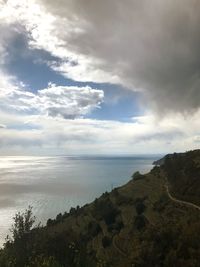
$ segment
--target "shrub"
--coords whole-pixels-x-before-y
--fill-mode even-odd
[[[123,221],[118,221],[108,226],[108,231],[111,232],[120,232],[120,231],[124,226]]]
[[[97,236],[102,230],[100,226],[97,222],[93,221],[91,221],[88,225],[88,231],[92,236],[93,237]]]
[[[136,217],[134,222],[134,226],[138,229],[136,230],[142,230],[146,225],[146,220],[144,216],[143,215],[139,215],[137,216]]]
[[[104,236],[102,239],[102,244],[104,248],[105,248],[111,245],[111,240],[108,236]]]
[[[42,255],[39,256],[38,255],[35,259],[31,260],[31,262],[27,265],[25,266],[28,267],[64,267],[60,265],[54,258],[55,257],[46,257]]]
[[[146,207],[142,201],[138,202],[137,202],[135,207],[136,209],[137,214],[140,215],[144,212]]]
[[[136,172],[132,175],[133,180],[138,180],[144,178],[144,175],[143,175],[138,171]]]
[[[119,214],[119,210],[113,205],[113,203],[108,199],[105,200],[101,200],[95,203],[95,206],[93,210],[93,216],[97,218],[98,220],[103,219],[107,225],[109,225],[115,222],[115,219],[118,214]]]
[[[61,213],[59,213],[56,217],[56,222],[61,222],[63,219],[63,217]]]
[[[48,219],[47,221],[47,225],[48,227],[54,225],[55,224],[55,220],[51,219]]]
[[[167,195],[165,194],[164,194],[160,196],[159,200],[154,203],[153,208],[154,210],[158,212],[162,212],[165,208],[167,204],[169,201],[169,199]]]

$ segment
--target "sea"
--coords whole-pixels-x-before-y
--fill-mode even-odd
[[[81,206],[92,201],[106,191],[110,191],[115,187],[121,186],[130,180],[133,173],[137,171],[144,173],[148,172],[152,167],[153,161],[159,159],[161,155],[145,155],[141,156],[56,156],[52,157],[20,156],[12,156],[0,157],[0,247],[5,241],[6,236],[10,234],[9,230],[12,224],[14,215],[18,212],[23,212],[30,205],[33,209],[33,213],[41,224],[45,225],[48,218],[55,218],[57,214],[67,211],[72,207]]]

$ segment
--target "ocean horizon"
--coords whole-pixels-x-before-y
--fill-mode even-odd
[[[121,186],[130,180],[133,173],[137,171],[144,173],[148,172],[152,167],[153,161],[159,159],[162,155],[120,155],[116,156],[108,155],[81,155],[75,156],[70,156],[0,156],[0,247],[4,242],[5,238],[9,233],[9,229],[11,226],[13,217],[18,211],[22,212],[29,206],[33,206],[33,212],[36,217],[38,222],[45,224],[48,218],[54,218],[58,213],[68,211],[72,207],[81,206],[92,201],[106,191],[110,191],[115,187]]]

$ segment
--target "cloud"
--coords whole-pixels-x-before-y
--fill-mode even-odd
[[[182,111],[189,109],[195,109],[199,107],[200,94],[199,88],[200,84],[199,73],[200,60],[199,59],[199,50],[200,40],[199,36],[200,8],[196,0],[189,1],[171,0],[166,2],[153,0],[154,1],[118,1],[114,0],[106,1],[60,1],[60,6],[53,1],[41,0],[48,11],[55,15],[58,20],[63,23],[65,19],[69,19],[75,30],[70,33],[56,35],[63,41],[63,47],[69,47],[74,53],[87,56],[94,62],[93,68],[102,70],[110,74],[111,78],[115,75],[119,78],[122,83],[135,89],[141,89],[147,92],[150,100],[160,108],[170,110]]]
[[[10,111],[15,112],[30,113],[55,117],[59,116],[66,119],[68,118],[72,119],[83,116],[89,113],[94,109],[99,107],[103,100],[104,96],[104,92],[101,90],[93,89],[88,86],[83,87],[67,86],[57,86],[54,84],[49,84],[48,88],[43,89],[38,91],[37,93],[33,93],[25,90],[22,85],[16,82],[14,84],[13,79],[9,79],[5,74],[1,74],[3,82],[0,82],[0,109],[3,111]]]
[[[82,116],[88,114],[92,109],[100,107],[103,100],[104,94],[102,90],[93,89],[88,86],[84,87],[60,86],[51,85],[47,89],[39,90],[37,95],[30,101],[28,100],[27,104],[29,104],[37,109],[41,110],[41,113],[45,113],[49,116],[55,117],[60,116],[64,118],[74,118]]]
[[[167,153],[173,151],[181,151],[188,149],[197,148],[198,144],[194,138],[199,132],[197,126],[199,119],[199,112],[190,120],[180,116],[173,116],[163,119],[158,123],[154,116],[138,117],[131,122],[103,121],[89,119],[77,118],[72,120],[59,117],[50,117],[42,115],[39,116],[27,115],[21,118],[21,124],[34,125],[39,129],[33,129],[29,128],[25,129],[12,128],[2,129],[0,139],[0,153],[20,153],[25,150],[27,154],[32,154],[36,153],[49,155],[56,154],[96,154],[98,150],[98,154],[129,153],[136,153],[140,154],[149,153]]]
[[[199,133],[199,120],[200,112],[193,113],[190,118],[179,115],[167,116],[158,121],[154,115],[133,117],[132,121],[126,122],[88,119],[84,116],[93,109],[98,107],[103,100],[103,91],[86,87],[74,87],[58,86],[51,84],[45,89],[41,90],[36,93],[31,93],[13,77],[6,75],[6,73],[1,73],[0,86],[0,120],[1,124],[0,145],[0,154],[43,154],[49,155],[66,153],[71,154],[96,154],[98,150],[98,154],[123,153],[159,153],[184,150],[194,148],[198,145],[197,140]]]
[[[103,91],[86,86],[76,87],[50,85],[46,88],[33,93],[29,91],[13,77],[9,76],[1,70],[0,75],[0,123],[7,128],[1,127],[0,143],[1,154],[16,151],[32,151],[46,153],[107,153],[153,153],[176,151],[197,148],[199,139],[199,116],[200,90],[199,73],[200,59],[199,55],[200,39],[199,28],[200,16],[199,3],[195,0],[144,1],[128,0],[105,0],[99,1],[85,0],[81,1],[75,0],[16,0],[0,1],[0,51],[4,54],[2,63],[10,58],[7,52],[7,46],[15,32],[19,32],[26,36],[30,51],[34,49],[44,49],[53,55],[55,60],[45,61],[49,67],[67,77],[80,81],[104,82],[116,83],[133,90],[140,91],[144,96],[148,104],[144,107],[155,108],[158,114],[166,113],[161,119],[153,115],[134,118],[129,122],[88,120],[84,116],[100,106],[103,100]],[[190,115],[185,117],[180,113],[184,112]],[[9,35],[4,38],[4,33]]]
[[[48,62],[54,69],[75,80],[119,83],[133,90],[141,90],[147,98],[149,106],[156,107],[159,113],[174,111],[191,111],[199,108],[200,98],[199,88],[200,84],[199,73],[200,59],[199,55],[200,37],[199,31],[200,17],[200,7],[197,0],[189,0],[150,1],[111,0],[95,1],[62,0],[56,1],[48,0],[8,1],[2,12],[7,15],[9,9],[13,13],[12,20],[15,16],[18,22],[24,25],[29,35],[29,45],[33,48],[42,48],[59,57],[61,62]]]

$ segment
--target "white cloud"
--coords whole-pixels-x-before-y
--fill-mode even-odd
[[[99,64],[98,59],[94,59],[83,54],[78,53],[74,53],[71,49],[66,46],[66,40],[62,39],[60,29],[63,28],[68,29],[68,31],[62,31],[63,36],[69,36],[75,32],[79,33],[81,32],[71,19],[64,18],[64,20],[57,18],[45,9],[42,5],[38,5],[37,1],[31,0],[19,0],[11,1],[9,0],[5,3],[1,5],[0,18],[2,25],[6,25],[6,26],[15,24],[23,25],[27,32],[30,48],[34,48],[43,49],[60,58],[63,61],[59,63],[49,62],[48,65],[57,71],[59,71],[68,77],[76,80],[83,81],[110,82],[118,82],[119,80],[116,75],[111,76],[106,72],[98,67]]]
[[[83,116],[89,113],[94,109],[99,107],[103,100],[104,96],[104,92],[101,90],[93,89],[88,86],[83,87],[67,86],[57,86],[53,84],[49,84],[48,88],[40,90],[35,94],[31,92],[25,91],[23,87],[18,83],[14,84],[12,77],[10,78],[2,74],[0,85],[0,108],[3,112],[5,110],[15,112],[15,111],[29,113],[32,112],[41,115],[51,116],[53,117],[60,116],[64,118],[74,118]]]
[[[41,114],[46,114],[53,117],[60,116],[64,118],[74,118],[82,116],[87,114],[91,112],[95,108],[99,108],[103,100],[104,94],[102,90],[93,89],[89,86],[83,87],[67,86],[63,86],[49,85],[51,86],[45,89],[39,90],[35,96],[27,99],[20,100],[26,104],[28,108],[33,109],[39,110]]]

